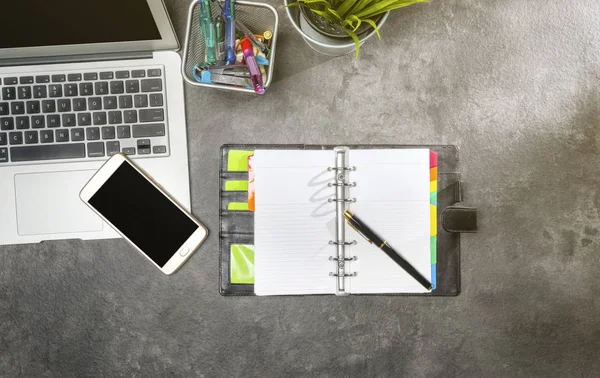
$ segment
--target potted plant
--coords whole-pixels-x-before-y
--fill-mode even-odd
[[[300,32],[305,41],[316,51],[324,54],[337,56],[346,54],[355,50],[358,58],[360,46],[375,34],[380,38],[379,30],[386,21],[390,11],[421,2],[426,2],[430,0],[286,0],[286,11],[296,30]]]

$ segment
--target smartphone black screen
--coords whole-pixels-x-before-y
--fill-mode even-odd
[[[198,229],[198,225],[177,207],[151,183],[141,174],[127,162],[124,162],[95,194],[89,200],[90,204],[159,266],[163,267],[193,233]]]

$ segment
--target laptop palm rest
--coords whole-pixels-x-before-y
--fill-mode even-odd
[[[19,235],[45,235],[49,234],[99,231],[103,230],[103,221],[79,199],[79,193],[95,172],[95,170],[83,170],[81,171],[51,172],[46,173],[20,174],[14,176],[17,214],[17,225]]]

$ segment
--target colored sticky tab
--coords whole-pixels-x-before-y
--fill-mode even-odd
[[[228,210],[239,211],[248,211],[248,203],[246,202],[230,202],[228,205]]]
[[[430,236],[437,236],[437,207],[430,204],[430,208],[431,230]]]
[[[430,204],[432,205],[436,205],[437,207],[437,192],[431,192],[430,195]]]
[[[431,275],[432,291],[436,289],[436,264],[435,264],[431,266]]]
[[[233,180],[229,181],[225,181],[225,191],[247,191],[248,189],[248,181],[246,180]]]
[[[437,180],[433,181],[430,181],[430,192],[437,192]]]
[[[228,154],[228,161],[227,170],[229,171],[244,172],[248,171],[248,157],[254,154],[254,151],[238,150],[231,150]]]
[[[232,244],[230,251],[230,281],[234,284],[254,284],[254,246],[252,245]]]
[[[254,212],[255,210],[255,177],[253,165],[254,155],[248,157],[248,168],[249,166],[248,174],[249,178],[248,183],[248,205],[249,211]]]
[[[437,181],[438,173],[438,169],[437,167],[433,167],[431,168],[430,169],[430,181]]]
[[[437,237],[435,236],[431,236],[430,239],[431,262],[431,264],[437,264]]]
[[[434,152],[430,150],[430,168],[437,167],[438,165],[438,157],[437,153]]]

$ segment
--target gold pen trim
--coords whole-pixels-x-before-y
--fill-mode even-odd
[[[387,245],[387,241],[383,241],[383,242],[379,247],[380,249],[383,248],[384,245]]]

